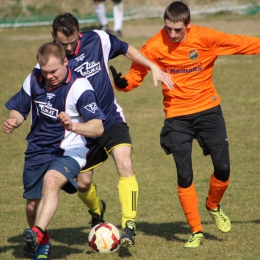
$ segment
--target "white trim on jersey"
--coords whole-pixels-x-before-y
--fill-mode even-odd
[[[29,74],[24,81],[23,86],[24,91],[30,96],[31,96],[31,89],[30,85],[31,79],[31,74]]]
[[[101,30],[94,30],[94,32],[96,32],[100,37],[101,43],[104,59],[104,65],[106,66],[108,74],[109,74],[108,65],[108,60],[109,54],[111,47],[111,43],[109,37],[109,35],[105,32]]]

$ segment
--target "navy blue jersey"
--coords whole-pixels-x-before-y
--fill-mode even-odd
[[[69,67],[71,68],[82,76],[86,77],[90,82],[93,87],[98,102],[102,111],[106,115],[106,119],[104,125],[105,130],[109,128],[112,125],[118,122],[125,122],[124,115],[122,109],[118,104],[115,97],[112,82],[109,75],[108,62],[109,60],[114,58],[121,54],[126,54],[129,45],[112,35],[100,30],[95,30],[93,31],[87,31],[79,34],[78,45],[73,55],[67,56],[69,60]]]
[[[30,111],[31,113],[31,127],[30,132],[27,137],[28,145],[26,152],[25,165],[35,165],[47,162],[58,156],[70,156],[77,160],[82,168],[86,162],[86,154],[88,150],[85,137],[66,130],[60,123],[56,116],[63,111],[67,113],[71,118],[73,122],[86,122],[92,119],[105,119],[104,115],[97,104],[93,88],[87,79],[83,77],[79,77],[69,69],[66,78],[58,87],[50,89],[45,87],[45,81],[40,69],[35,68],[31,74],[27,76],[20,91],[9,100],[6,104],[6,108],[10,110],[16,110],[26,119]]]

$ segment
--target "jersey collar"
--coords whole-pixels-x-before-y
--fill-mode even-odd
[[[78,55],[81,45],[81,42],[83,35],[82,33],[78,33],[78,44],[74,52],[74,55]]]
[[[67,73],[65,77],[61,83],[55,86],[49,87],[51,86],[46,86],[45,83],[45,79],[42,74],[40,76],[38,80],[39,82],[43,83],[46,90],[51,92],[52,91],[53,91],[63,85],[65,85],[69,83],[71,81],[72,77],[72,71],[68,66],[67,68]]]

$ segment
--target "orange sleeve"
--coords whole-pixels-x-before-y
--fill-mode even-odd
[[[255,37],[238,35],[234,34],[229,34],[215,30],[210,28],[204,27],[197,30],[201,32],[201,41],[210,46],[212,53],[217,56],[224,55],[231,55],[238,54],[249,55],[260,54],[260,38]]]

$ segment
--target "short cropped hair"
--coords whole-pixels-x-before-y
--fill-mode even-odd
[[[174,23],[179,22],[183,22],[186,27],[190,21],[191,17],[190,16],[190,10],[188,6],[181,1],[174,1],[176,2],[172,2],[165,10],[164,15],[164,22],[166,19]]]
[[[39,47],[39,48],[36,55],[37,60],[40,65],[46,65],[51,57],[55,57],[63,63],[63,62],[66,57],[66,53],[62,45],[58,43],[54,42],[47,42]]]
[[[73,35],[75,32],[79,32],[79,23],[75,16],[72,14],[68,12],[66,12],[57,16],[54,20],[52,26],[54,36],[57,36],[57,32],[59,31],[63,33],[64,35],[69,36]]]

